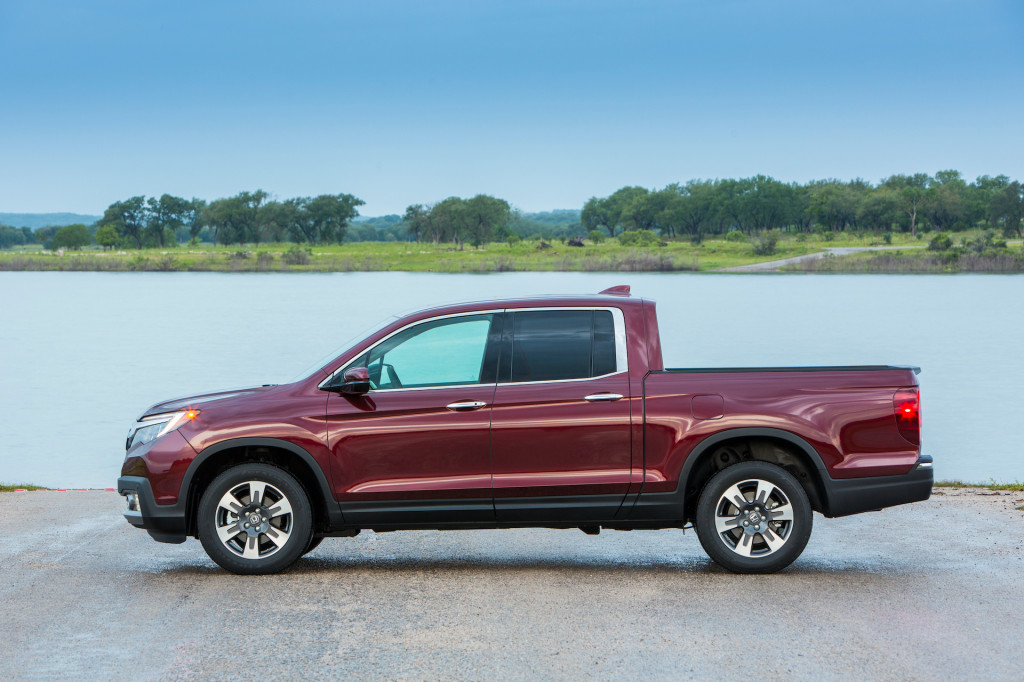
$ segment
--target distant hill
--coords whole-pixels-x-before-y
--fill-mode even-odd
[[[81,223],[89,226],[99,220],[102,216],[71,213],[0,213],[0,223],[14,227],[27,227],[34,230],[41,227],[52,226],[61,226]]]

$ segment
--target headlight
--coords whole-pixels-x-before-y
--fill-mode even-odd
[[[134,445],[148,443],[179,427],[183,424],[196,418],[199,414],[199,410],[185,410],[172,413],[154,415],[140,419],[132,428],[129,433],[126,444],[126,449],[130,449]]]

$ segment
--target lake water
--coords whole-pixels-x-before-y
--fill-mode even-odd
[[[4,272],[0,282],[0,482],[66,487],[111,487],[119,474],[127,428],[143,409],[158,400],[209,390],[285,381],[354,334],[392,314],[439,303],[536,294],[589,294],[615,284],[632,284],[634,294],[658,300],[666,365],[682,367],[859,364],[920,364],[924,452],[934,455],[938,479],[1024,481],[1024,276],[982,275],[768,275],[521,273],[470,275],[391,273],[283,274]]]

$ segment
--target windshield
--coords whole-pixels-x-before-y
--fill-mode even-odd
[[[392,315],[369,328],[353,336],[330,352],[326,354],[310,365],[291,379],[289,383],[296,382],[304,379],[321,369],[331,361],[340,356],[346,351],[384,328],[392,323],[400,317],[399,315]]]

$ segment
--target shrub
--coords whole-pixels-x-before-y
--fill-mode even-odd
[[[887,232],[882,235],[882,239],[884,243],[888,245],[892,244],[892,240],[893,236],[891,232]]]
[[[621,246],[650,246],[658,244],[659,240],[657,236],[651,230],[632,230],[621,233],[618,238]]]
[[[273,266],[274,256],[271,252],[262,251],[257,253],[257,267],[262,270],[268,269]]]
[[[779,234],[777,230],[770,230],[762,233],[752,241],[754,255],[763,256],[771,255],[776,253]]]
[[[595,229],[588,232],[587,238],[594,244],[600,244],[607,238],[603,231]]]
[[[733,242],[743,242],[748,240],[747,236],[743,232],[739,230],[730,230],[725,236],[726,241]]]
[[[934,236],[930,241],[928,246],[928,250],[933,251],[945,251],[953,247],[952,239],[947,235],[941,233]]]
[[[302,247],[296,244],[291,246],[282,256],[282,261],[289,265],[308,265],[311,261],[311,248],[307,247]]]
[[[137,254],[126,262],[126,267],[132,271],[143,271],[149,269],[149,259],[141,254]]]
[[[154,265],[155,269],[159,271],[173,271],[178,269],[178,265],[175,259],[171,256],[166,254],[157,259]]]
[[[521,237],[515,233],[511,233],[507,235],[506,241],[510,247],[514,247],[516,245],[521,242]]]

